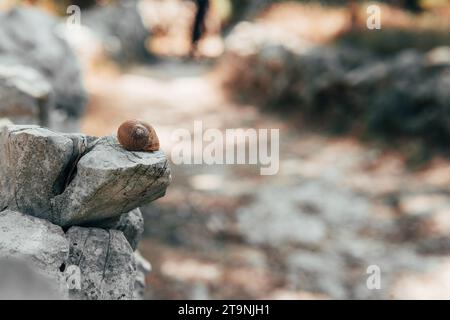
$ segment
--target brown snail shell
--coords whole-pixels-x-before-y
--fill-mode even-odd
[[[118,139],[120,143],[126,150],[131,151],[146,151],[150,152],[159,150],[160,146],[159,140],[153,127],[147,123],[139,120],[128,120],[120,125],[117,134]]]

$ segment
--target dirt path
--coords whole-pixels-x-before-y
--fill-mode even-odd
[[[169,154],[173,145],[171,138],[173,130],[183,128],[192,131],[194,121],[202,120],[205,128],[280,128],[280,172],[275,176],[261,177],[257,167],[245,165],[222,166],[192,165],[173,166],[174,179],[166,197],[144,210],[146,214],[146,239],[141,246],[141,251],[153,263],[154,271],[149,277],[149,298],[385,298],[450,297],[449,273],[443,271],[450,262],[450,202],[449,197],[450,165],[440,158],[434,160],[422,171],[410,172],[399,154],[364,145],[349,137],[336,138],[293,128],[270,116],[260,114],[254,106],[236,105],[227,99],[220,87],[217,74],[211,73],[209,66],[177,62],[167,62],[149,67],[138,67],[119,74],[87,75],[87,85],[92,97],[90,107],[83,123],[82,131],[89,134],[102,135],[113,133],[121,122],[129,118],[141,118],[155,125],[165,153]],[[375,264],[382,270],[381,290],[368,290],[366,268]]]

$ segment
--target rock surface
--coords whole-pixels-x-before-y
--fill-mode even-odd
[[[7,207],[35,216],[55,221],[51,206],[50,199],[64,190],[65,179],[64,175],[79,152],[72,139],[60,134],[35,126],[6,126],[0,136],[0,209]]]
[[[52,91],[51,86],[43,76],[39,72],[32,68],[18,64],[18,65],[0,64],[0,95],[2,98],[0,101],[0,116],[14,118],[16,123],[37,123],[44,126],[49,126],[49,118],[51,98]]]
[[[144,231],[144,219],[142,213],[138,207],[137,209],[133,210],[128,213],[122,215],[118,223],[114,228],[114,229],[122,231],[124,235],[130,244],[133,250],[136,250],[141,239]]]
[[[6,260],[7,274],[12,280],[4,283],[5,287],[16,287],[17,291],[9,293],[0,290],[0,296],[34,298],[35,291],[26,292],[26,285],[18,280],[19,276],[8,271],[14,262],[29,264],[29,269],[20,271],[43,289],[43,298],[100,299],[142,299],[145,286],[145,277],[151,268],[148,262],[135,252],[143,232],[144,222],[139,206],[163,196],[171,178],[167,160],[162,152],[129,152],[122,148],[115,137],[96,138],[79,134],[62,134],[36,126],[11,125],[5,122],[0,133],[0,261]],[[66,235],[60,225],[68,229]]]
[[[54,212],[58,212],[59,218],[58,224],[65,225],[81,224],[119,216],[130,211],[143,204],[148,203],[164,195],[171,178],[167,160],[162,152],[147,153],[143,152],[128,152],[119,145],[116,137],[106,137],[98,140],[93,148],[80,159],[77,165],[77,174],[64,192],[52,200]]]
[[[163,196],[171,178],[167,160],[162,152],[128,152],[119,145],[115,137],[96,138],[79,134],[62,134],[36,126],[22,126],[5,123],[0,133],[0,262],[5,260],[9,269],[12,260],[26,263],[23,271],[46,293],[46,284],[51,283],[51,294],[41,298],[102,299],[142,299],[145,286],[145,277],[152,267],[135,251],[142,235],[144,226],[143,216],[138,207]],[[8,272],[13,282],[5,282],[6,287],[17,286],[18,292],[11,293],[10,297],[20,296],[26,293],[26,285],[17,280],[18,275]],[[34,297],[34,290],[24,297]],[[39,279],[34,278],[33,272],[38,272]],[[9,294],[0,290],[0,296]],[[62,226],[69,230],[65,235]]]
[[[117,230],[122,231],[127,240],[131,246],[133,250],[136,250],[139,242],[141,238],[144,231],[144,219],[141,210],[138,208],[115,218],[108,219],[99,223],[93,224],[100,228],[114,229]]]
[[[76,299],[99,300],[97,299],[116,300],[133,299],[136,276],[136,264],[132,249],[125,238],[121,231],[113,230],[107,230],[92,228],[71,227],[66,234],[70,242],[70,253],[66,265],[79,267],[82,275],[81,282],[81,290],[74,289],[70,290],[70,299]]]
[[[137,251],[134,254],[135,257],[137,270],[134,291],[134,299],[139,300],[141,300],[145,298],[144,293],[145,293],[146,281],[146,276],[151,272],[152,268],[150,263]]]
[[[151,271],[151,266],[138,252],[134,253],[123,233],[117,230],[107,230],[95,228],[71,227],[65,235],[61,228],[45,220],[9,210],[0,212],[0,269],[0,275],[8,276],[8,280],[0,277],[0,296],[9,299],[15,298],[34,299],[86,299],[90,300],[105,299],[109,300],[124,299],[142,299],[145,286],[145,276]],[[68,283],[75,279],[73,287]],[[74,273],[75,266],[80,273]],[[12,270],[11,266],[15,266],[16,270]],[[21,276],[28,280],[22,281]],[[41,295],[36,292],[39,288]]]
[[[88,27],[101,41],[104,51],[112,58],[121,63],[127,63],[144,60],[151,57],[145,46],[149,32],[143,23],[138,7],[138,1],[130,0],[109,4],[108,6],[96,7],[84,11],[82,22],[84,26]]]
[[[55,287],[55,282],[36,271],[26,261],[13,259],[4,259],[0,259],[0,300],[60,300],[65,297],[59,293],[57,287]]]
[[[63,230],[59,227],[45,220],[36,218],[25,214],[9,210],[0,212],[0,257],[3,259],[16,259],[26,261],[34,270],[42,275],[49,277],[58,283],[62,280],[60,269],[61,265],[67,260],[69,252],[69,243],[64,234]]]
[[[13,113],[19,111],[13,102],[21,103],[21,108],[31,115],[38,114],[43,108],[62,110],[63,117],[74,118],[79,118],[84,111],[87,100],[87,95],[82,82],[80,70],[75,54],[64,38],[60,21],[40,10],[27,7],[17,7],[9,11],[0,13],[0,93],[8,89],[7,99],[0,103],[0,111]],[[44,125],[40,115],[33,123]],[[50,125],[55,123],[50,118]]]
[[[122,148],[114,137],[108,137],[97,139],[80,135],[70,135],[60,134],[34,126],[6,126],[0,136],[0,157],[2,165],[0,167],[0,209],[8,207],[31,215],[46,219],[58,225],[66,226],[85,224],[117,217],[164,195],[170,180],[170,170],[164,154],[160,152],[149,153],[129,152]],[[135,226],[136,231],[130,229],[125,232],[131,237],[137,237],[139,226]],[[121,228],[125,230],[125,221]]]

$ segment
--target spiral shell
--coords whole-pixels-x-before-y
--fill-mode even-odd
[[[131,151],[146,151],[150,152],[159,150],[160,146],[159,140],[153,127],[149,124],[145,122],[138,120],[129,120],[120,125],[117,134],[118,139],[120,143],[126,150]]]

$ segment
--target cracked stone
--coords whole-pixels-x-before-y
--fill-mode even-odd
[[[136,278],[136,264],[133,252],[128,242],[121,231],[113,230],[106,230],[94,228],[71,227],[66,234],[70,242],[70,250],[69,257],[66,263],[67,266],[79,266],[81,274],[81,289],[74,288],[69,291],[70,299],[91,300],[131,300],[134,296],[134,290]]]
[[[0,205],[0,209],[9,208],[41,218],[45,218],[55,224],[66,227],[89,224],[108,219],[116,218],[164,195],[171,178],[167,159],[162,152],[129,152],[122,148],[115,137],[96,138],[77,134],[61,134],[35,126],[23,126],[14,125],[4,127],[0,136]],[[139,225],[129,229],[124,222],[121,227],[129,238],[133,247],[139,236]]]
[[[74,158],[79,151],[70,138],[52,131],[35,126],[25,126],[14,125],[4,127],[0,137],[0,209],[6,207],[41,218],[47,219],[53,222],[55,218],[52,211],[50,200],[56,195],[61,192],[64,186],[64,177],[62,173],[66,172]]]
[[[24,261],[33,270],[51,279],[58,297],[77,299],[142,299],[146,275],[150,270],[149,264],[134,251],[137,247],[143,231],[143,216],[138,207],[163,196],[171,178],[167,159],[162,152],[128,152],[119,145],[115,136],[99,138],[76,134],[62,134],[36,126],[22,126],[5,124],[0,133],[0,258]],[[69,278],[74,285],[71,265],[79,268],[81,288],[68,288]],[[65,235],[61,226],[69,229]],[[96,228],[100,225],[108,230]]]
[[[117,230],[122,231],[131,246],[133,250],[137,249],[138,245],[144,231],[144,219],[142,213],[138,207],[137,209],[133,210],[118,217],[101,222],[94,225],[96,227],[108,229],[113,229]]]
[[[53,210],[59,214],[59,224],[64,226],[89,223],[119,216],[163,196],[171,178],[168,162],[163,152],[128,152],[117,143],[117,138],[111,136],[99,139],[93,148],[80,159],[77,165],[77,174],[64,192],[52,200]]]

